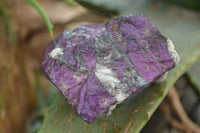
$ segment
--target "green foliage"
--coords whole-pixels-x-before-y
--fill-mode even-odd
[[[132,12],[133,10],[135,14],[136,13],[138,13],[138,9],[139,11],[142,7],[144,10],[144,6],[147,6],[152,3],[153,0],[121,0],[76,0],[77,2],[86,7],[93,10],[98,12],[102,14],[111,15],[117,15],[121,13],[134,13]]]
[[[62,0],[68,3],[70,5],[75,6],[76,4],[77,3],[73,0]]]
[[[107,5],[104,5],[100,2],[104,2],[103,0],[101,1],[94,2],[91,0],[76,0],[77,2],[83,6],[87,7],[88,9],[93,10],[101,14],[110,16],[111,15],[115,15],[119,14],[119,11],[115,8],[111,8],[111,7]]]
[[[169,1],[177,4],[185,7],[197,10],[200,10],[200,0],[167,0]]]
[[[53,26],[51,22],[45,12],[37,2],[36,0],[25,0],[34,7],[39,13],[42,17],[46,24],[49,31],[51,38],[53,35]]]
[[[136,10],[141,8],[140,7],[144,6],[145,3],[145,5],[152,4],[150,3],[157,1],[155,0],[148,0],[150,1],[144,0],[109,0],[74,0],[86,7],[90,9],[96,10],[97,11],[101,13],[113,14],[123,12],[128,10],[132,10],[138,11]],[[161,0],[164,2],[169,1],[167,2],[183,6],[187,8],[190,8],[196,10],[200,10],[200,0]]]
[[[190,81],[193,85],[194,89],[195,88],[199,95],[200,97],[200,67],[199,69],[200,64],[200,60],[196,63],[194,64],[196,65],[194,65],[190,68],[186,74],[188,77]]]
[[[117,106],[117,107],[110,116],[104,117],[99,119],[93,123],[89,124],[85,122],[75,113],[67,102],[60,93],[58,93],[53,103],[46,112],[44,121],[41,128],[40,127],[39,133],[53,133],[57,132],[60,133],[64,132],[79,133],[85,132],[90,133],[100,133],[104,132],[111,133],[121,133],[123,132],[128,133],[132,133],[139,132],[150,118],[151,116],[164,98],[169,90],[180,76],[187,71],[188,68],[199,59],[200,55],[200,46],[198,42],[200,41],[200,19],[197,14],[191,12],[184,9],[175,8],[174,6],[164,3],[147,0],[146,1],[142,0],[143,4],[138,5],[139,8],[130,8],[122,7],[127,10],[119,11],[123,14],[128,13],[140,13],[147,15],[152,22],[162,33],[168,37],[173,41],[178,52],[180,54],[181,60],[180,64],[176,68],[169,72],[168,79],[163,83],[159,84],[155,84],[149,87],[144,89],[127,100],[121,104]],[[117,3],[113,2],[113,6]]]
[[[51,105],[51,103],[53,102],[55,95],[56,97],[57,91],[56,87],[52,85],[50,86],[49,87],[47,92],[42,91],[41,84],[42,73],[40,69],[36,69],[35,74],[35,91],[36,101],[37,109],[38,109],[37,111],[41,113],[42,113],[42,111],[50,105]]]
[[[8,37],[10,44],[13,42],[13,33],[10,22],[9,17],[6,11],[6,10],[3,5],[1,1],[0,2],[0,14],[2,15],[3,19],[6,29],[8,36]]]

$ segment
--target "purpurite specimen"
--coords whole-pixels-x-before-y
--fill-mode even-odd
[[[44,59],[41,67],[44,72],[50,81],[56,86],[72,107],[83,119],[90,123],[102,116],[109,115],[116,105],[120,103],[137,91],[156,81],[169,70],[176,66],[179,61],[179,57],[174,48],[172,42],[161,34],[144,15],[129,15],[109,20],[105,23],[90,25],[78,26],[73,32],[69,31],[65,31],[60,35],[54,38],[52,42],[47,47],[44,52]]]

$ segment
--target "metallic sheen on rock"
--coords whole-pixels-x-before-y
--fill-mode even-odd
[[[101,24],[87,25],[77,27],[73,32],[69,31],[65,31],[60,35],[54,38],[52,42],[47,47],[44,52],[44,59],[41,67],[48,78],[60,91],[75,111],[85,120],[90,123],[102,116],[110,114],[117,104],[122,102],[138,90],[147,86],[157,80],[169,70],[173,68],[178,63],[179,59],[178,55],[174,49],[172,42],[168,45],[169,40],[158,31],[144,15],[129,15],[113,19]]]

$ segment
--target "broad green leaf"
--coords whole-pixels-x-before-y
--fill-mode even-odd
[[[110,116],[104,117],[97,120],[93,123],[89,124],[82,120],[71,108],[63,97],[60,93],[58,93],[53,103],[46,112],[44,121],[41,128],[40,127],[39,133],[62,133],[66,132],[77,133],[84,133],[82,132],[91,133],[132,133],[139,132],[145,124],[150,118],[153,113],[159,105],[169,90],[180,76],[194,63],[200,58],[200,20],[199,16],[195,12],[187,11],[187,10],[170,5],[166,5],[166,3],[161,3],[153,1],[147,0],[149,1],[145,4],[144,0],[140,8],[132,9],[132,11],[122,11],[125,13],[141,13],[146,14],[155,26],[165,35],[171,39],[174,43],[177,50],[181,57],[181,61],[178,67],[169,72],[168,79],[164,83],[158,84],[154,84],[149,87],[144,89],[127,100],[121,104],[117,106],[117,107]]]
[[[150,1],[146,0],[138,0],[140,1],[136,0],[74,0],[76,1],[82,5],[88,8],[99,12],[100,13],[104,14],[108,14],[115,15],[123,12],[131,9],[134,9],[135,12],[136,10],[144,7],[144,5],[149,5],[147,4],[151,2],[151,0]]]
[[[114,2],[113,1],[107,1],[105,2],[104,0],[100,1],[102,0],[74,0],[83,6],[87,7],[88,9],[96,11],[101,14],[106,15],[115,15],[119,14],[119,10],[115,7],[116,4],[115,3],[113,4],[114,6],[114,7],[111,5],[110,7],[111,2],[112,3]],[[118,2],[118,0],[114,1],[116,2]]]
[[[196,63],[194,64],[196,65],[194,65],[188,70],[187,75],[190,80],[190,81],[194,86],[194,87],[197,91],[199,94],[200,97],[200,60]]]
[[[134,9],[135,12],[138,8],[139,9],[145,5],[143,4],[152,4],[150,3],[157,1],[155,0],[148,0],[150,1],[144,0],[74,0],[76,1],[82,5],[90,9],[92,9],[100,12],[112,14],[120,13],[131,9]],[[190,8],[196,10],[200,10],[200,1],[198,0],[161,0],[164,1],[171,2],[171,3],[183,6],[187,8]]]
[[[45,22],[48,29],[51,37],[53,36],[53,26],[51,22],[45,12],[42,8],[37,2],[36,0],[25,0],[34,7],[39,13]]]
[[[197,10],[200,10],[200,1],[198,0],[169,0],[167,1],[173,2],[177,4],[181,5],[185,7]]]

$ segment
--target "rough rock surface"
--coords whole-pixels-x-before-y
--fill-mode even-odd
[[[109,115],[116,105],[127,99],[130,95],[156,81],[169,70],[173,68],[179,62],[179,58],[171,41],[162,35],[151,23],[145,15],[130,15],[112,19],[103,24],[86,25],[77,27],[73,32],[69,31],[65,31],[60,35],[54,38],[52,42],[47,47],[44,52],[44,59],[41,67],[44,72],[52,83],[57,87],[72,107],[82,118],[90,123],[102,116]]]

